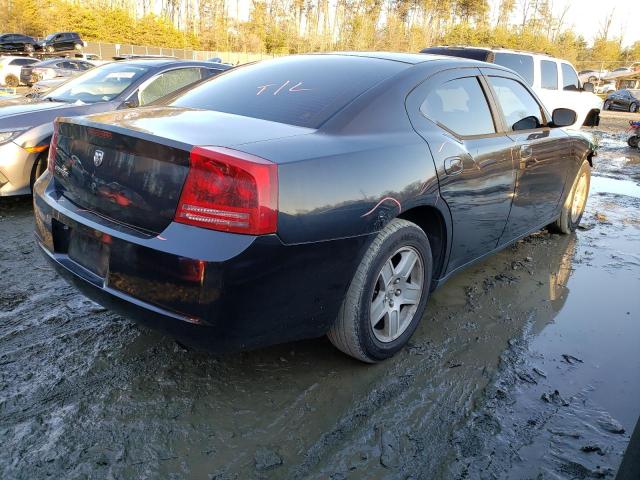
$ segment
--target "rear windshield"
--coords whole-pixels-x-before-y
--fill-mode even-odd
[[[218,111],[304,127],[317,128],[334,114],[363,92],[409,66],[403,63],[379,59],[349,56],[297,56],[262,62],[231,70],[187,92],[172,102],[173,106],[204,109]]]
[[[534,81],[534,70],[533,57],[529,55],[511,53],[497,52],[495,54],[494,63],[512,69],[523,77],[530,86],[532,86]]]

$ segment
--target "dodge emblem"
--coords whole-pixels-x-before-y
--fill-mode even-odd
[[[95,166],[98,167],[102,164],[104,155],[104,152],[101,150],[96,150],[94,154],[93,161]]]

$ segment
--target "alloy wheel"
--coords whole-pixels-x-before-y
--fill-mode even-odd
[[[403,334],[411,323],[421,299],[424,282],[424,267],[423,260],[420,254],[414,247],[405,246],[398,249],[387,259],[377,277],[371,302],[370,313],[370,321],[373,332],[377,340],[384,343],[392,342]]]

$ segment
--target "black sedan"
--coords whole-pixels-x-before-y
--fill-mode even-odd
[[[7,34],[0,34],[0,53],[7,54],[13,54],[17,53],[30,54],[34,52],[38,46],[38,42],[32,37],[26,35],[14,33],[9,33]]]
[[[54,119],[59,116],[73,116],[124,109],[146,105],[192,84],[217,74],[229,68],[225,65],[201,62],[170,60],[142,60],[106,64],[92,69],[70,80],[41,97],[33,98],[20,97],[0,101],[0,196],[30,194],[35,180],[46,166],[47,153],[52,135]]]
[[[588,194],[592,151],[585,137],[557,128],[575,122],[575,112],[560,108],[550,115],[520,77],[506,68],[475,61],[425,55],[352,53],[288,57],[240,67],[181,94],[168,105],[58,121],[49,156],[49,169],[35,185],[36,238],[43,252],[61,274],[89,296],[108,307],[189,342],[216,350],[243,349],[327,334],[340,350],[365,362],[375,362],[392,356],[409,340],[424,313],[430,292],[461,269],[546,225],[568,234],[579,224]]]
[[[606,98],[603,106],[605,110],[617,110],[628,111],[634,113],[640,111],[640,90],[634,89],[625,89],[621,90],[618,90],[609,94]]]

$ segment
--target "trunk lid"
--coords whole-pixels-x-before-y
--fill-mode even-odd
[[[63,195],[77,205],[105,217],[151,233],[161,233],[173,220],[183,186],[189,171],[191,149],[197,145],[211,145],[228,147],[310,132],[309,129],[217,112],[162,107],[120,111],[61,121],[59,125],[54,171],[57,184]]]

